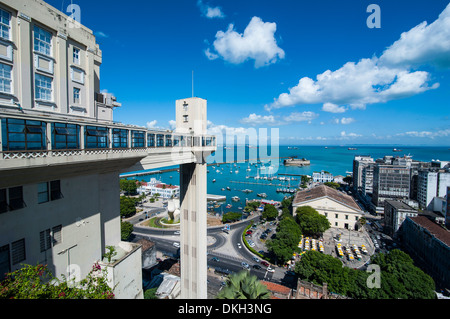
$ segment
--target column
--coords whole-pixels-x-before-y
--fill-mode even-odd
[[[181,282],[181,299],[207,299],[207,209],[206,205],[207,199],[207,184],[206,163],[200,153],[200,158],[196,163],[192,163],[180,165],[180,183],[181,231],[180,254]]]

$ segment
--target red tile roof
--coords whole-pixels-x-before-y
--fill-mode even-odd
[[[361,209],[352,197],[346,194],[325,185],[320,185],[311,189],[299,191],[296,195],[293,202],[294,205],[305,202],[309,202],[309,201],[325,197],[331,198],[340,203],[358,211],[361,211]]]
[[[412,221],[429,231],[432,235],[448,246],[450,246],[450,232],[439,225],[435,223],[426,217],[424,216],[419,216],[415,217],[409,217]]]
[[[278,284],[266,281],[261,281],[261,283],[265,285],[269,291],[277,293],[280,293],[285,295],[289,295],[291,291],[292,290],[288,287]]]

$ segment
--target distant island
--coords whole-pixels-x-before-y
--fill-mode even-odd
[[[310,161],[304,158],[301,159],[293,158],[292,157],[285,160],[284,161],[284,165],[287,166],[300,166],[298,167],[308,166],[310,165]]]

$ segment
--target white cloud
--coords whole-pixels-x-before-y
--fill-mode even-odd
[[[352,138],[360,137],[363,136],[355,133],[347,133],[344,131],[343,130],[340,134],[340,137],[343,139],[345,139]]]
[[[341,107],[335,104],[331,103],[325,103],[322,108],[323,111],[333,113],[343,113],[347,110],[346,109],[345,107]]]
[[[155,129],[160,128],[157,125],[157,120],[152,120],[154,121],[147,122],[147,124],[146,125],[148,129]]]
[[[96,31],[95,33],[94,31],[94,36],[98,38],[107,38],[110,36],[101,31]]]
[[[408,31],[401,34],[400,39],[391,45],[383,54],[380,59],[384,63],[396,65],[405,65],[410,66],[428,64],[432,64],[441,67],[450,67],[450,3],[439,16],[437,20],[430,24],[425,21]]]
[[[275,118],[273,115],[264,116],[253,113],[252,115],[251,113],[248,117],[241,119],[241,123],[250,125],[254,126],[255,125],[264,125],[266,124],[273,125],[276,123]]]
[[[283,118],[285,122],[301,122],[306,121],[310,124],[312,120],[317,118],[319,115],[313,112],[309,111],[305,111],[303,112],[292,112],[290,115]]]
[[[274,126],[278,125],[279,126],[287,125],[298,122],[306,122],[310,123],[320,115],[310,111],[305,111],[303,112],[293,112],[288,115],[283,117],[281,121],[278,117],[271,115],[258,115],[254,113],[251,114],[247,117],[240,120],[241,123],[253,126],[262,126],[267,125]]]
[[[450,136],[450,129],[444,129],[442,130],[438,130],[433,132],[429,131],[410,131],[403,133],[399,133],[395,135],[399,136],[403,136],[419,138],[430,138],[432,139],[442,137],[446,137]]]
[[[197,4],[199,7],[201,11],[204,16],[210,19],[217,18],[224,18],[225,16],[220,7],[212,7],[206,4],[205,4],[200,0],[198,0]]]
[[[274,35],[276,31],[276,23],[263,22],[259,17],[253,17],[248,25],[242,34],[235,31],[233,24],[230,24],[226,32],[218,31],[216,34],[216,38],[213,44],[216,53],[211,52],[208,47],[205,53],[209,59],[219,57],[228,62],[234,64],[240,64],[248,60],[254,60],[255,68],[270,65],[285,57],[285,52],[278,46]]]
[[[175,130],[176,126],[176,121],[174,120],[169,120],[169,126],[171,130]]]
[[[350,124],[356,121],[355,120],[354,118],[347,118],[343,117],[342,119],[341,117],[340,123],[344,125]]]
[[[439,87],[438,83],[430,84],[431,80],[430,73],[423,71],[418,71],[411,69],[426,64],[430,64],[440,67],[450,67],[450,3],[441,14],[437,20],[430,24],[424,22],[402,34],[400,38],[384,51],[380,58],[362,59],[358,62],[348,62],[339,69],[334,71],[329,70],[317,75],[315,79],[307,77],[301,78],[296,86],[290,88],[288,93],[283,93],[270,104],[265,106],[267,110],[305,104],[324,104],[323,111],[335,113],[343,113],[346,105],[353,109],[365,109],[367,104],[382,103],[419,94]]]
[[[304,104],[313,104],[324,103],[324,110],[341,112],[345,109],[341,105],[347,105],[354,109],[357,108],[364,109],[367,104],[379,103],[383,103],[393,99],[414,95],[437,87],[437,85],[429,86],[429,73],[422,71],[411,72],[401,68],[384,66],[378,63],[379,59],[375,57],[371,59],[363,59],[356,63],[352,62],[347,63],[339,69],[335,71],[328,70],[321,74],[317,75],[316,80],[306,77],[302,78],[296,86],[289,89],[289,93],[283,93],[271,104],[266,106],[266,110]]]

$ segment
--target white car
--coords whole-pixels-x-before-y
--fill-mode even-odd
[[[176,231],[175,230],[174,235],[180,235],[180,231]]]
[[[269,266],[267,269],[268,272],[273,272],[271,273],[275,272],[275,270]]]
[[[174,242],[173,245],[174,247],[179,248],[180,247],[180,243],[176,242]]]
[[[241,244],[239,243],[237,243],[237,247],[240,248],[241,248]]]

